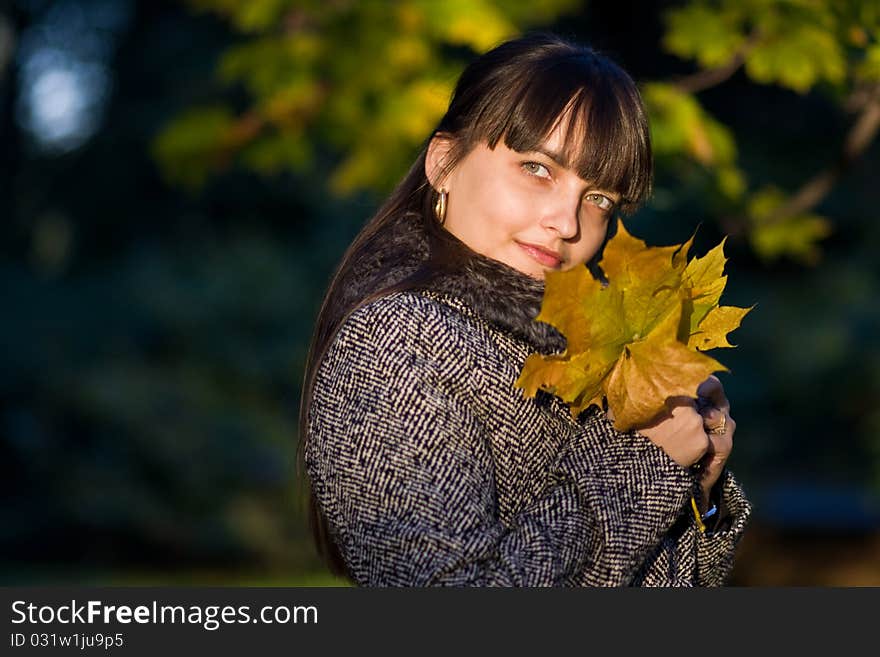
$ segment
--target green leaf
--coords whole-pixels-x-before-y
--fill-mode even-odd
[[[736,158],[735,140],[729,128],[712,118],[701,106],[694,95],[682,91],[668,83],[650,83],[643,86],[643,94],[649,115],[654,153],[661,156],[684,155],[706,166],[732,166]]]
[[[766,84],[775,83],[792,89],[803,94],[820,81],[839,83],[844,80],[847,68],[845,56],[841,45],[832,29],[815,24],[791,22],[777,24],[772,35],[764,38],[746,55],[745,68],[748,75],[757,82]]]
[[[240,0],[187,0],[188,4],[198,10],[211,11],[227,17],[241,32],[257,32],[269,29],[278,25],[291,4],[291,0],[248,0],[244,2]]]
[[[771,186],[763,189],[753,195],[748,205],[750,224],[749,239],[756,253],[765,260],[772,261],[785,256],[805,264],[815,264],[822,255],[817,243],[831,234],[831,225],[825,217],[813,214],[800,214],[776,221],[774,214],[786,202],[786,195],[776,188]]]
[[[862,61],[858,63],[856,70],[856,74],[859,79],[867,81],[880,81],[880,43],[876,43],[866,48]]]
[[[745,41],[743,30],[743,22],[737,12],[726,8],[712,7],[696,1],[683,7],[668,11],[665,15],[666,30],[662,42],[666,50],[682,58],[694,58],[703,68],[715,68],[728,63]]]
[[[170,182],[178,184],[190,189],[197,189],[203,185],[211,173],[223,167],[228,161],[228,144],[236,121],[229,109],[224,107],[202,107],[192,109],[181,115],[165,127],[155,139],[152,151],[164,175]]]

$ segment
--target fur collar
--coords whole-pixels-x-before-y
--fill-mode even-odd
[[[376,279],[373,275],[379,269],[385,285],[392,284],[411,274],[429,259],[432,250],[429,244],[434,243],[434,249],[444,249],[450,252],[445,260],[455,264],[434,272],[429,279],[416,287],[441,293],[458,299],[479,316],[491,324],[530,344],[536,350],[546,354],[556,353],[565,350],[566,341],[560,332],[549,324],[533,321],[540,311],[544,289],[544,282],[530,277],[501,262],[475,252],[448,231],[440,229],[440,234],[429,237],[421,216],[411,213],[402,216],[376,239],[369,249],[369,262],[359,264],[352,279],[354,285],[375,285]]]
[[[460,299],[478,315],[491,324],[527,342],[536,349],[547,354],[564,350],[566,343],[565,338],[552,326],[534,319],[540,312],[544,290],[544,282],[534,279],[503,263],[473,251],[452,235],[465,253],[461,268],[451,272],[445,272],[432,279],[429,289],[443,293]]]

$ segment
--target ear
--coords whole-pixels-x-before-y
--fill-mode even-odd
[[[426,155],[425,166],[425,173],[428,180],[432,187],[438,189],[444,180],[445,176],[443,169],[453,144],[453,140],[450,136],[444,133],[435,133],[429,143]]]

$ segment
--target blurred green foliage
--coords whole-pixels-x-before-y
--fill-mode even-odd
[[[545,23],[579,4],[576,0],[539,0],[527,3],[498,0],[405,0],[395,3],[378,0],[331,2],[286,0],[191,0],[194,9],[217,12],[248,37],[224,53],[217,66],[217,80],[228,85],[240,85],[249,92],[250,105],[235,115],[212,106],[191,109],[167,127],[156,141],[155,153],[170,179],[189,186],[200,186],[209,174],[237,161],[260,172],[271,173],[287,168],[301,171],[313,163],[317,151],[329,147],[342,156],[329,184],[340,194],[363,188],[389,190],[409,166],[415,149],[424,141],[445,110],[456,77],[465,60],[454,48],[480,52],[534,24]]]
[[[647,83],[642,90],[645,102],[650,109],[649,115],[656,166],[674,170],[680,176],[687,175],[685,170],[696,168],[709,174],[708,181],[727,199],[733,202],[742,197],[746,188],[745,176],[736,163],[736,144],[731,131],[706,112],[694,96],[678,89],[674,85],[663,83]]]
[[[803,94],[815,88],[841,105],[857,91],[867,87],[877,91],[880,75],[875,62],[880,39],[880,4],[869,0],[844,0],[840,2],[825,2],[813,0],[695,0],[667,12],[663,46],[677,56],[694,60],[704,70],[743,67],[748,78],[759,84],[775,84]],[[725,210],[745,217],[744,225],[756,254],[768,260],[787,255],[801,262],[815,264],[819,258],[818,242],[832,232],[830,220],[807,211],[813,207],[796,207],[794,212],[782,212],[789,195],[777,187],[748,191],[740,183],[742,177],[730,158],[719,157],[714,160],[700,156],[702,151],[693,149],[694,141],[690,139],[680,151],[719,171],[716,181],[725,196],[740,197],[739,205]],[[715,143],[734,140],[725,128],[694,112],[689,115],[682,112],[660,128],[676,133],[694,133],[715,131]]]
[[[697,0],[667,13],[667,32],[662,43],[669,51],[683,58],[693,58],[702,68],[712,68],[724,65],[743,50],[746,72],[751,79],[761,84],[778,84],[803,93],[821,81],[836,84],[844,82],[847,69],[846,43],[851,40],[852,30],[876,30],[878,18],[876,2],[817,2],[813,0]]]
[[[820,256],[817,243],[831,233],[831,224],[826,218],[816,214],[805,213],[774,220],[774,213],[785,204],[786,196],[782,191],[773,186],[768,186],[752,194],[749,200],[749,216],[753,224],[751,235],[753,247],[760,253],[773,255],[781,253],[788,253],[804,262],[813,263],[818,262]]]
[[[364,188],[386,193],[408,168],[415,152],[445,110],[454,80],[465,62],[460,48],[479,53],[529,27],[544,25],[582,4],[571,0],[544,0],[526,3],[499,0],[320,2],[296,0],[188,0],[193,9],[213,12],[227,19],[244,37],[221,56],[216,72],[218,83],[246,88],[249,101],[238,113],[211,105],[190,109],[169,124],[155,142],[155,153],[169,180],[191,187],[201,186],[210,175],[235,163],[268,174],[289,168],[300,172],[314,163],[318,151],[329,149],[340,158],[329,184],[340,195]],[[840,104],[860,86],[880,84],[880,6],[872,0],[821,2],[814,0],[693,0],[666,11],[662,47],[679,57],[692,60],[706,73],[741,67],[754,83],[778,85],[804,94],[816,87]],[[819,242],[832,231],[832,222],[805,207],[785,208],[789,196],[777,185],[770,197],[765,189],[750,189],[747,175],[736,163],[736,135],[703,108],[691,85],[657,81],[644,84],[660,166],[691,176],[694,168],[704,171],[705,196],[717,197],[716,213],[737,218],[737,230],[747,235],[756,254],[770,261],[784,255],[807,264],[819,261]]]
[[[13,65],[0,85],[0,235],[0,297],[5,319],[0,325],[0,481],[6,494],[0,512],[0,576],[8,582],[333,584],[307,536],[302,483],[293,470],[299,390],[307,344],[326,284],[339,257],[426,137],[463,62],[495,40],[528,27],[546,27],[604,49],[642,80],[657,151],[658,174],[654,198],[627,225],[652,244],[682,243],[697,230],[695,254],[729,234],[727,304],[757,307],[734,336],[723,381],[739,426],[733,467],[755,503],[755,529],[799,528],[811,539],[841,528],[857,543],[880,523],[851,503],[821,504],[829,487],[880,487],[880,272],[877,267],[880,150],[875,141],[864,148],[865,161],[834,182],[820,202],[786,217],[778,214],[811,176],[836,159],[880,75],[875,2],[820,2],[662,2],[346,2],[130,0],[136,10],[119,55],[112,61],[113,89],[101,131],[83,148],[59,157],[33,151],[12,110],[28,90],[16,85]],[[810,88],[798,91],[787,76],[758,84],[746,63],[765,43],[752,32],[758,20],[783,34],[810,41],[809,23],[833,36],[845,76],[835,81],[832,67],[810,63]],[[826,552],[827,575],[799,568],[785,583],[832,582],[831,566],[853,574],[850,553]],[[36,10],[15,24],[22,44],[45,29]],[[401,27],[398,8],[413,7],[422,20],[409,31]],[[775,490],[788,482],[804,486],[774,508]],[[739,564],[742,582],[761,583],[747,559]],[[46,9],[76,0],[17,3]],[[817,541],[797,539],[790,554]]]
[[[126,536],[141,537],[127,551],[159,564],[201,552],[204,567],[218,560],[269,559],[277,566],[309,563],[308,554],[290,542],[306,524],[298,488],[290,485],[294,459],[294,384],[301,376],[309,327],[299,320],[302,309],[309,306],[313,280],[306,263],[291,259],[268,238],[252,234],[226,244],[207,239],[199,246],[173,249],[142,248],[108,272],[100,271],[75,281],[31,278],[21,269],[5,267],[0,273],[16,292],[17,321],[3,331],[4,343],[21,347],[6,352],[2,390],[8,394],[13,381],[19,394],[32,389],[40,405],[53,408],[49,419],[18,403],[8,410],[10,421],[5,437],[14,449],[13,462],[26,463],[33,482],[39,478],[49,499],[36,518],[28,505],[13,503],[4,509],[1,536],[7,544],[26,544],[35,535],[65,531],[64,527],[85,529],[95,543],[119,544]],[[68,547],[72,559],[89,544]],[[27,492],[19,487],[13,500]],[[103,555],[109,562],[122,555]]]

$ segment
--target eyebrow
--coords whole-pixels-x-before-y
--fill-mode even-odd
[[[542,147],[543,146],[537,146],[530,150],[534,152],[540,153],[554,162],[558,165],[566,168],[570,168],[561,154]]]
[[[559,153],[543,147],[539,145],[529,150],[543,155],[561,167],[570,169],[571,167],[565,162],[565,158]],[[614,203],[615,206],[624,201],[623,196],[614,191],[602,189],[597,187],[596,186],[595,191],[603,193],[609,196]]]

